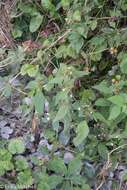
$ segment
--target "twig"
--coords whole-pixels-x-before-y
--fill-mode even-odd
[[[12,85],[11,86],[12,88],[20,93],[24,95],[29,95],[27,93],[17,88]]]
[[[20,72],[18,73],[11,79],[9,81],[10,84],[22,73]]]
[[[124,144],[114,149],[108,153],[107,160],[106,164],[104,165],[99,175],[101,176],[102,174],[102,180],[98,187],[97,186],[96,190],[99,190],[102,186],[104,184],[105,178],[104,180],[104,175],[103,175],[106,171],[107,173],[107,171],[111,166],[112,165],[110,160],[110,156],[116,151],[120,149],[125,147],[126,145],[127,147],[127,144]]]
[[[111,17],[99,17],[101,18],[97,17],[90,17],[90,19],[97,20],[108,20],[113,18],[113,16],[109,16]],[[116,15],[116,19],[127,18],[127,16],[119,16],[117,17]]]
[[[48,47],[43,51],[46,51],[53,47],[61,40],[71,32],[71,29],[68,29],[62,36],[58,37],[58,39],[52,43],[49,47]]]

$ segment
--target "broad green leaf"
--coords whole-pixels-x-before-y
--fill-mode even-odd
[[[65,165],[63,160],[59,158],[55,158],[57,159],[50,160],[48,164],[48,169],[56,173],[57,174],[65,175],[67,171],[67,169]]]
[[[48,181],[48,185],[49,185],[51,189],[55,189],[57,186],[58,185],[62,183],[63,179],[63,177],[62,176],[52,175],[50,177],[49,175]]]
[[[70,6],[71,0],[61,0],[61,4],[63,7],[64,8],[68,8]]]
[[[64,104],[66,105],[61,105],[61,107],[59,109],[53,122],[56,122],[61,120],[64,119],[64,118],[68,112],[69,110],[68,105]]]
[[[44,110],[44,103],[45,99],[43,94],[40,90],[39,92],[37,92],[33,98],[33,103],[35,107],[35,110],[40,114],[42,114]]]
[[[73,20],[76,21],[80,22],[81,20],[81,12],[78,10],[76,10],[73,14]]]
[[[40,182],[37,188],[37,190],[51,190],[50,186],[46,183],[45,182],[41,182],[41,184]]]
[[[82,167],[82,163],[80,159],[76,158],[71,161],[70,162],[68,168],[68,174],[69,176],[81,174],[80,173]]]
[[[46,8],[47,9],[51,9],[52,5],[51,0],[41,0],[42,7]]]
[[[89,128],[86,121],[83,121],[80,123],[79,124],[77,127],[76,131],[77,135],[74,139],[73,141],[75,146],[79,146],[85,139],[88,135],[89,131]]]
[[[38,190],[51,190],[50,186],[44,181],[43,181],[39,183],[37,189]]]
[[[81,185],[83,181],[83,180],[82,176],[75,173],[75,175],[72,175],[70,178],[71,182],[75,185]]]
[[[23,32],[22,31],[19,27],[14,27],[16,28],[13,28],[12,34],[15,39],[18,38],[20,38],[21,37]]]
[[[39,27],[40,27],[42,23],[43,17],[42,15],[38,14],[38,15],[31,18],[30,23],[30,27],[29,25],[30,29],[30,33],[31,31],[32,33],[37,31]]]
[[[116,105],[115,105],[111,107],[110,111],[109,120],[113,120],[117,118],[120,114],[121,112],[121,107]]]
[[[96,106],[105,107],[109,107],[110,105],[109,101],[103,98],[99,98],[95,103]]]
[[[26,64],[22,66],[21,69],[21,74],[23,75],[27,74],[31,77],[35,77],[38,72],[39,68],[39,65]]]
[[[25,2],[27,3],[19,3],[18,7],[22,12],[31,16],[35,16],[35,15],[39,14],[37,11],[36,7],[32,5],[34,4],[30,3],[32,4]]]
[[[91,29],[91,30],[95,30],[97,26],[97,21],[95,20],[93,20],[90,25]]]
[[[0,159],[0,176],[4,175],[7,171],[10,171],[14,169],[13,163],[12,162],[8,160],[2,161]]]
[[[28,162],[27,161],[25,157],[21,157],[21,156],[17,158],[16,159],[16,163],[15,164],[16,166],[16,170],[21,171],[26,169],[29,168]]]
[[[84,43],[84,39],[83,38],[80,34],[76,32],[72,32],[69,37],[69,40],[71,44],[72,48],[74,48],[75,49],[78,54],[79,52],[82,47]]]
[[[112,90],[111,89],[108,85],[106,81],[103,81],[99,84],[94,86],[93,88],[99,91],[104,94],[112,94]]]
[[[0,149],[0,176],[4,175],[6,171],[13,170],[14,168],[12,161],[12,154],[6,149],[2,149],[4,148]]]
[[[33,180],[31,171],[28,169],[23,171],[22,171],[18,173],[17,178],[17,187],[19,185],[20,186],[24,186],[28,188],[33,184]]]
[[[10,140],[8,147],[8,150],[13,154],[20,154],[24,152],[25,150],[25,145],[22,139],[21,138],[18,138]]]
[[[98,147],[98,152],[101,157],[106,160],[107,160],[108,152],[108,151],[107,147],[103,144],[99,144]]]
[[[117,95],[113,96],[107,99],[109,100],[109,101],[116,105],[121,107],[124,106],[125,102],[125,100],[123,96],[121,95]]]
[[[122,60],[120,64],[120,68],[122,73],[127,74],[127,54],[124,54]]]
[[[43,8],[49,11],[50,11],[51,14],[52,12],[53,16],[56,12],[56,9],[53,3],[52,4],[52,0],[41,0],[41,4]]]
[[[90,186],[88,184],[84,184],[82,188],[80,189],[83,190],[91,190]]]
[[[97,120],[98,122],[98,120],[108,125],[109,125],[109,123],[100,112],[95,112],[94,111],[93,116],[96,122]]]

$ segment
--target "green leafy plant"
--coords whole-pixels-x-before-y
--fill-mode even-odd
[[[122,188],[125,189],[123,180],[120,177],[120,188],[117,181],[114,176],[116,176],[116,166],[126,165],[126,151],[122,151],[122,148],[126,149],[127,129],[127,56],[126,50],[127,38],[126,26],[127,18],[126,12],[127,10],[127,4],[126,0],[119,1],[117,0],[108,1],[96,0],[48,0],[30,1],[20,0],[12,12],[12,34],[15,40],[16,49],[0,48],[0,89],[2,100],[6,99],[6,103],[14,100],[19,101],[16,105],[21,105],[16,109],[23,119],[23,127],[25,132],[21,133],[23,137],[16,138],[15,131],[9,140],[5,144],[0,141],[0,174],[4,179],[7,175],[7,181],[18,189],[31,188],[33,184],[36,190],[86,190],[104,188],[109,185],[114,190]],[[0,136],[3,128],[1,123],[0,128]],[[8,115],[12,111],[8,111],[4,116]]]

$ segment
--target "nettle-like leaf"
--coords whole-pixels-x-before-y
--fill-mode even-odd
[[[19,173],[18,172],[17,179],[17,187],[20,186],[20,187],[24,187],[23,190],[26,186],[28,188],[29,187],[33,184],[33,180],[31,171],[28,169],[29,170],[25,170]]]
[[[38,185],[37,190],[51,190],[50,186],[45,182],[40,182]]]
[[[16,160],[15,164],[16,170],[21,171],[26,169],[29,168],[28,162],[27,161],[25,157],[20,156],[16,158]]]
[[[84,43],[84,39],[83,38],[79,33],[75,32],[71,32],[70,36],[69,34],[69,39],[71,46],[71,47],[75,49],[78,54],[81,49]]]
[[[70,162],[68,166],[68,171],[67,175],[72,176],[79,175],[81,171],[82,165],[82,161],[80,159],[76,158],[71,161]]]
[[[6,171],[13,170],[14,166],[13,165],[12,158],[12,154],[6,149],[0,149],[0,176],[4,175]]]
[[[44,111],[44,107],[45,99],[43,94],[40,90],[36,92],[35,96],[33,96],[32,100],[33,98],[33,105],[35,106],[35,110],[40,114],[42,114]]]
[[[93,88],[99,91],[104,94],[112,94],[112,89],[111,88],[106,81],[103,81],[99,84],[94,86]]]
[[[37,31],[38,29],[41,25],[43,20],[43,16],[39,14],[31,18],[30,22],[30,26],[29,27],[31,33],[32,31],[32,33]]]
[[[76,10],[73,14],[73,20],[76,21],[80,22],[81,20],[81,14],[80,10]]]
[[[89,128],[86,121],[83,121],[80,123],[79,124],[77,127],[76,132],[77,136],[75,137],[73,141],[75,146],[79,146],[82,142],[83,144],[84,139],[85,140],[89,133]]]
[[[25,150],[25,145],[22,139],[21,138],[17,138],[15,139],[11,139],[8,146],[8,150],[13,154],[20,154],[24,152]]]
[[[61,105],[59,109],[53,122],[55,122],[63,120],[65,116],[69,113],[69,106],[66,104],[62,105],[64,106]]]
[[[41,4],[43,8],[49,11],[50,11],[50,13],[54,15],[56,13],[56,9],[54,5],[51,0],[41,0]]]
[[[48,169],[56,173],[56,174],[65,175],[67,173],[67,169],[65,165],[63,160],[59,158],[55,158],[55,159],[49,161],[48,164]]]
[[[120,115],[121,111],[122,111],[120,106],[115,105],[111,107],[110,111],[109,120],[114,120],[115,119]]]
[[[93,115],[93,119],[94,117],[95,121],[102,121],[100,122],[107,124],[105,125],[110,125],[109,121],[99,112],[94,112]]]
[[[103,144],[99,144],[98,147],[98,152],[101,157],[106,160],[107,160],[108,155],[108,151],[107,147]]]
[[[109,107],[110,106],[110,102],[107,100],[103,98],[99,98],[95,103],[96,106],[105,107]]]
[[[121,95],[116,95],[114,96],[113,96],[107,99],[109,100],[109,101],[116,105],[121,107],[124,106],[125,102],[125,98]]]
[[[72,1],[73,0],[61,0],[61,4],[64,9],[69,8],[70,4]]]
[[[62,183],[63,179],[63,177],[61,176],[56,175],[52,175],[48,177],[48,185],[49,185],[51,189],[55,189],[58,185]]]
[[[28,74],[30,77],[35,77],[37,75],[39,68],[39,66],[38,65],[26,64],[22,66],[21,69],[21,74],[24,75]]]
[[[31,16],[34,16],[38,14],[38,12],[36,6],[32,5],[34,4],[28,3],[20,3],[19,2],[18,7],[22,12]]]

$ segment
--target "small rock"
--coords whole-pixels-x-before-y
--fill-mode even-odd
[[[66,164],[70,162],[70,161],[74,159],[74,155],[72,153],[68,152],[67,151],[64,155],[64,161]]]

